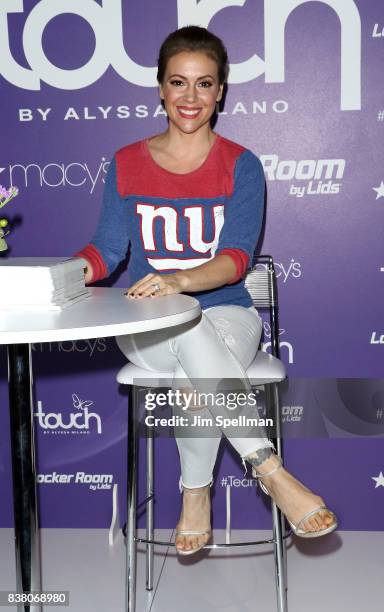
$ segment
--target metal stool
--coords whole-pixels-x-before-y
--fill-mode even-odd
[[[128,468],[127,497],[127,541],[126,608],[127,612],[135,612],[136,588],[136,542],[146,543],[146,589],[153,590],[153,580],[154,545],[169,546],[173,544],[154,540],[154,524],[153,517],[154,495],[153,470],[153,427],[147,427],[147,480],[146,497],[137,507],[137,424],[135,420],[137,385],[145,380],[146,388],[172,387],[173,372],[159,372],[149,371],[128,362],[118,373],[117,380],[120,384],[128,385]],[[256,265],[247,275],[245,283],[257,310],[269,309],[272,355],[260,350],[247,371],[247,375],[253,387],[264,386],[266,398],[266,416],[273,419],[277,436],[272,438],[277,452],[283,459],[283,452],[281,434],[281,418],[279,404],[278,383],[287,378],[284,364],[279,360],[278,327],[278,307],[276,277],[272,258],[268,256],[259,256],[256,260]],[[274,550],[277,608],[277,612],[287,612],[286,559],[285,539],[293,533],[290,529],[285,533],[284,516],[271,498],[273,530],[273,537],[265,540],[230,543],[220,543],[208,545],[203,548],[226,548],[248,546],[270,543],[274,545]],[[146,504],[146,538],[136,538],[136,517],[137,509]],[[261,263],[265,269],[256,269]]]

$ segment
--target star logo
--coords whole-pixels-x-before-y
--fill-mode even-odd
[[[384,197],[384,181],[381,181],[380,186],[376,188],[372,188],[373,190],[377,192],[376,199],[376,200],[382,197]]]
[[[0,174],[6,169],[4,168],[0,168]]]
[[[371,477],[372,479],[376,481],[375,489],[376,488],[380,486],[383,486],[384,488],[384,477],[383,472],[380,472],[379,476],[377,477]]]

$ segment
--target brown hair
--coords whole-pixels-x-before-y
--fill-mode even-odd
[[[159,52],[157,78],[160,85],[163,82],[167,64],[170,58],[180,52],[187,51],[203,52],[216,62],[218,69],[219,83],[223,84],[227,77],[228,73],[228,58],[226,49],[221,39],[204,28],[194,25],[190,25],[179,29],[169,34],[162,44]]]

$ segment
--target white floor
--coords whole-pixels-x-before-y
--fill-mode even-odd
[[[275,612],[276,606],[272,545],[263,545],[254,548],[210,551],[203,551],[197,556],[177,558],[173,548],[156,549],[154,591],[145,591],[145,557],[142,546],[138,549],[137,612]],[[323,538],[312,540],[288,539],[288,612],[365,612],[382,612],[384,595],[384,532],[346,532],[338,531]],[[43,589],[71,591],[69,608],[61,608],[73,612],[124,612],[125,558],[125,545],[121,531],[113,547],[108,546],[108,532],[103,530],[43,529],[41,535]],[[15,567],[13,545],[13,530],[3,528],[0,532],[0,590],[15,590]],[[264,531],[250,532],[234,531],[232,541],[247,539],[257,540],[271,537],[271,532]],[[169,541],[172,535],[171,531],[159,530],[156,535],[159,540]],[[215,541],[223,541],[223,532],[215,532]],[[17,608],[5,606],[2,610],[12,612]]]

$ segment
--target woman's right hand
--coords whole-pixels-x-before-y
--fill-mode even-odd
[[[93,270],[91,265],[88,260],[84,259],[86,258],[81,257],[80,259],[82,260],[84,269],[85,277],[85,284],[89,284],[91,282],[93,275]]]

